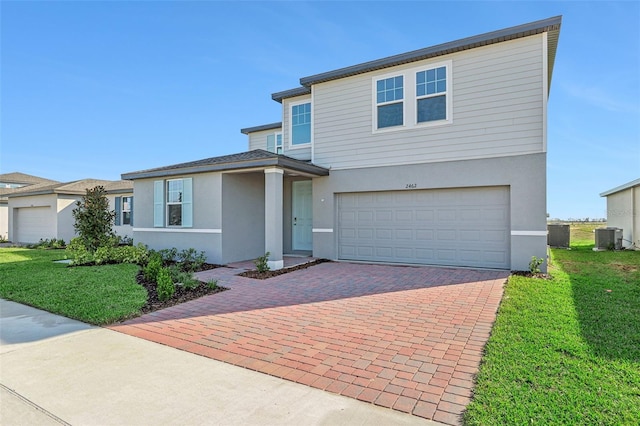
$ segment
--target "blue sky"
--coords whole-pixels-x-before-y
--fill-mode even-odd
[[[548,109],[548,211],[552,218],[606,217],[605,201],[597,194],[640,177],[640,2],[431,2],[179,2],[161,1],[114,2],[1,1],[0,5],[1,65],[0,174],[16,171],[67,182],[84,178],[119,179],[122,173],[247,150],[247,139],[239,129],[281,120],[281,105],[270,99],[272,93],[297,87],[301,77],[562,14],[563,20]]]

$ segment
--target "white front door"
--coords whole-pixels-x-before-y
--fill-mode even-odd
[[[311,181],[293,181],[292,212],[292,232],[293,240],[292,242],[293,250],[312,250],[312,185]]]

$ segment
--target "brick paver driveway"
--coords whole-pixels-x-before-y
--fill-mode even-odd
[[[221,268],[203,273],[206,279],[214,277],[229,290],[147,315],[110,327],[118,331],[338,394],[445,423],[457,424],[472,394],[473,381],[501,299],[508,272],[449,268],[392,266],[333,262],[321,264],[266,280],[257,280],[235,276],[240,269]]]

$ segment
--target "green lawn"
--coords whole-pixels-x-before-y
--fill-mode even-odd
[[[582,227],[572,231],[572,250],[553,249],[551,253],[551,281],[513,276],[509,280],[494,328],[478,375],[474,398],[465,415],[465,423],[469,425],[536,424],[560,424],[637,425],[640,418],[640,252],[592,252],[593,240],[589,230]]]
[[[68,267],[64,264],[55,263],[54,260],[64,259],[64,250],[36,250],[17,248],[0,248],[0,297],[29,305],[71,318],[97,325],[109,324],[139,314],[146,301],[146,290],[135,282],[135,276],[139,267],[131,264],[110,265],[86,267]]]

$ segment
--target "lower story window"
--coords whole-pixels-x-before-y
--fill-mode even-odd
[[[165,181],[154,181],[154,227],[192,227],[192,178],[185,178],[183,179],[173,179]]]
[[[132,201],[132,197],[122,197],[122,225],[131,225],[131,217]]]

